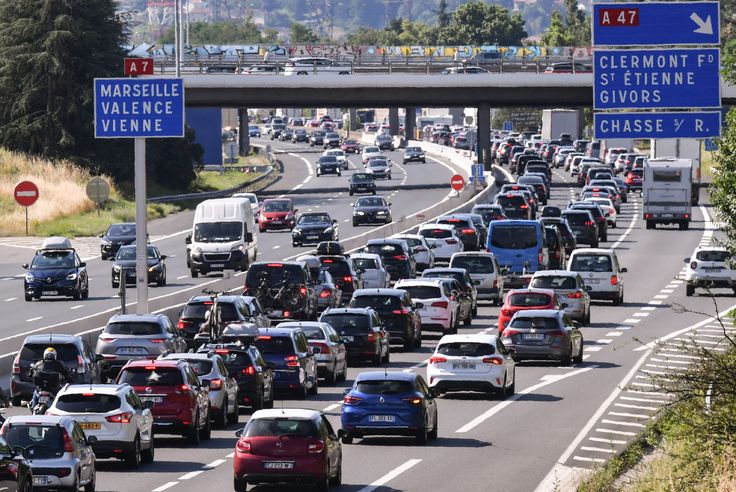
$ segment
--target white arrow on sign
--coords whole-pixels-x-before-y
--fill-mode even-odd
[[[706,20],[704,22],[701,18],[697,13],[691,13],[690,19],[694,21],[698,26],[698,28],[694,30],[695,33],[699,33],[707,35],[713,35],[713,28],[711,20],[711,16],[707,16]]]

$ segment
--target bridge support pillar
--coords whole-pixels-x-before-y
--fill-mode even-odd
[[[395,136],[399,135],[399,120],[398,107],[390,107],[389,110],[388,115],[389,131],[391,136]]]
[[[416,107],[411,106],[405,108],[405,139],[410,140],[416,139]]]
[[[238,131],[239,149],[239,153],[241,156],[245,156],[249,153],[250,147],[249,127],[248,116],[247,108],[238,108],[239,127]]]
[[[355,131],[359,130],[359,126],[360,126],[358,122],[357,109],[352,107],[348,109],[349,119],[349,126],[348,130],[351,131]]]
[[[477,119],[478,159],[479,163],[483,163],[485,170],[490,170],[492,167],[491,154],[491,129],[490,104],[482,104],[478,106]]]

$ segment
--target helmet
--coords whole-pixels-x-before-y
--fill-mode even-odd
[[[46,360],[56,360],[57,356],[57,352],[56,351],[53,347],[48,347],[50,348],[46,348],[43,354],[43,359]]]

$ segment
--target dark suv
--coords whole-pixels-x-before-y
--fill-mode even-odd
[[[259,335],[254,342],[266,361],[271,365],[274,371],[274,377],[273,386],[275,391],[286,391],[295,393],[299,398],[306,398],[308,393],[314,395],[318,394],[318,379],[316,358],[305,334],[300,328],[262,328]]]
[[[93,352],[84,338],[80,336],[59,334],[39,334],[26,337],[20,350],[13,361],[11,382],[10,387],[13,406],[19,406],[22,400],[30,400],[35,386],[29,374],[30,368],[34,363],[42,359],[44,350],[50,347],[55,349],[57,353],[57,360],[61,361],[73,377],[73,383],[101,383],[101,368],[99,363],[102,358]]]
[[[243,294],[255,297],[270,318],[314,319],[317,315],[317,300],[313,285],[310,281],[310,274],[305,264],[298,262],[259,262],[251,264],[247,272]]]
[[[510,219],[530,220],[533,219],[533,212],[525,196],[520,192],[512,192],[501,195],[497,195],[495,199],[495,204],[500,205],[503,210],[505,215]]]
[[[134,244],[136,237],[136,232],[135,223],[118,223],[110,225],[105,233],[100,235],[101,239],[100,245],[101,259],[104,260],[115,257],[119,248],[124,245]]]
[[[598,233],[598,228],[592,215],[589,210],[576,209],[568,209],[563,212],[562,217],[568,224],[572,230],[577,242],[587,244],[593,248],[597,248],[599,244]]]
[[[601,209],[598,204],[587,202],[577,202],[572,204],[569,208],[587,210],[591,213],[598,227],[598,236],[600,241],[607,241],[607,229],[608,229],[606,216]]]
[[[374,366],[380,366],[382,362],[388,364],[390,359],[389,344],[389,339],[378,313],[371,308],[332,308],[326,310],[320,318],[320,322],[329,323],[336,331],[341,338],[345,346],[349,362],[357,360],[370,360]]]
[[[356,270],[352,262],[347,257],[341,256],[325,256],[321,258],[322,267],[328,270],[334,282],[342,292],[342,302],[347,303],[355,291],[362,288],[363,284],[362,278]]]
[[[459,238],[461,239],[465,251],[477,251],[482,243],[482,240],[474,223],[470,218],[454,215],[440,216],[435,223],[442,224],[452,225],[455,229]]]
[[[389,341],[402,344],[405,350],[412,350],[416,347],[421,345],[421,318],[409,295],[404,289],[362,289],[355,292],[349,306],[353,308],[369,307],[375,310],[379,315],[389,336]]]
[[[410,162],[419,162],[426,163],[426,157],[424,152],[421,147],[415,146],[409,146],[405,148],[403,155],[403,164]]]
[[[372,174],[357,172],[352,174],[349,183],[349,195],[352,196],[357,193],[369,193],[375,196],[376,192],[376,185]]]
[[[81,261],[68,238],[50,238],[44,241],[42,248],[37,251],[30,265],[25,263],[21,266],[28,272],[24,275],[24,289],[25,301],[40,299],[42,295],[65,296],[72,297],[76,300],[89,298],[89,291],[88,274],[85,262]]]
[[[378,254],[381,258],[387,271],[390,273],[392,280],[414,278],[416,275],[416,262],[411,250],[406,241],[399,239],[373,239],[369,240],[363,252]]]
[[[245,322],[254,323],[258,326],[268,326],[269,322],[262,313],[258,302],[246,296],[232,295],[222,295],[217,297],[218,314],[223,325],[231,323],[241,323]],[[194,348],[195,344],[194,338],[200,330],[201,324],[206,321],[206,314],[214,304],[213,297],[206,295],[191,297],[181,312],[177,325],[180,334],[186,341],[188,348]]]

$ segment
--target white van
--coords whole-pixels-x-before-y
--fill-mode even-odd
[[[186,236],[187,248],[187,263],[193,278],[214,271],[222,271],[226,269],[245,271],[251,261],[255,261],[257,254],[257,236],[255,235],[256,225],[250,202],[247,198],[232,198],[212,199],[203,201],[196,208],[191,235]]]

